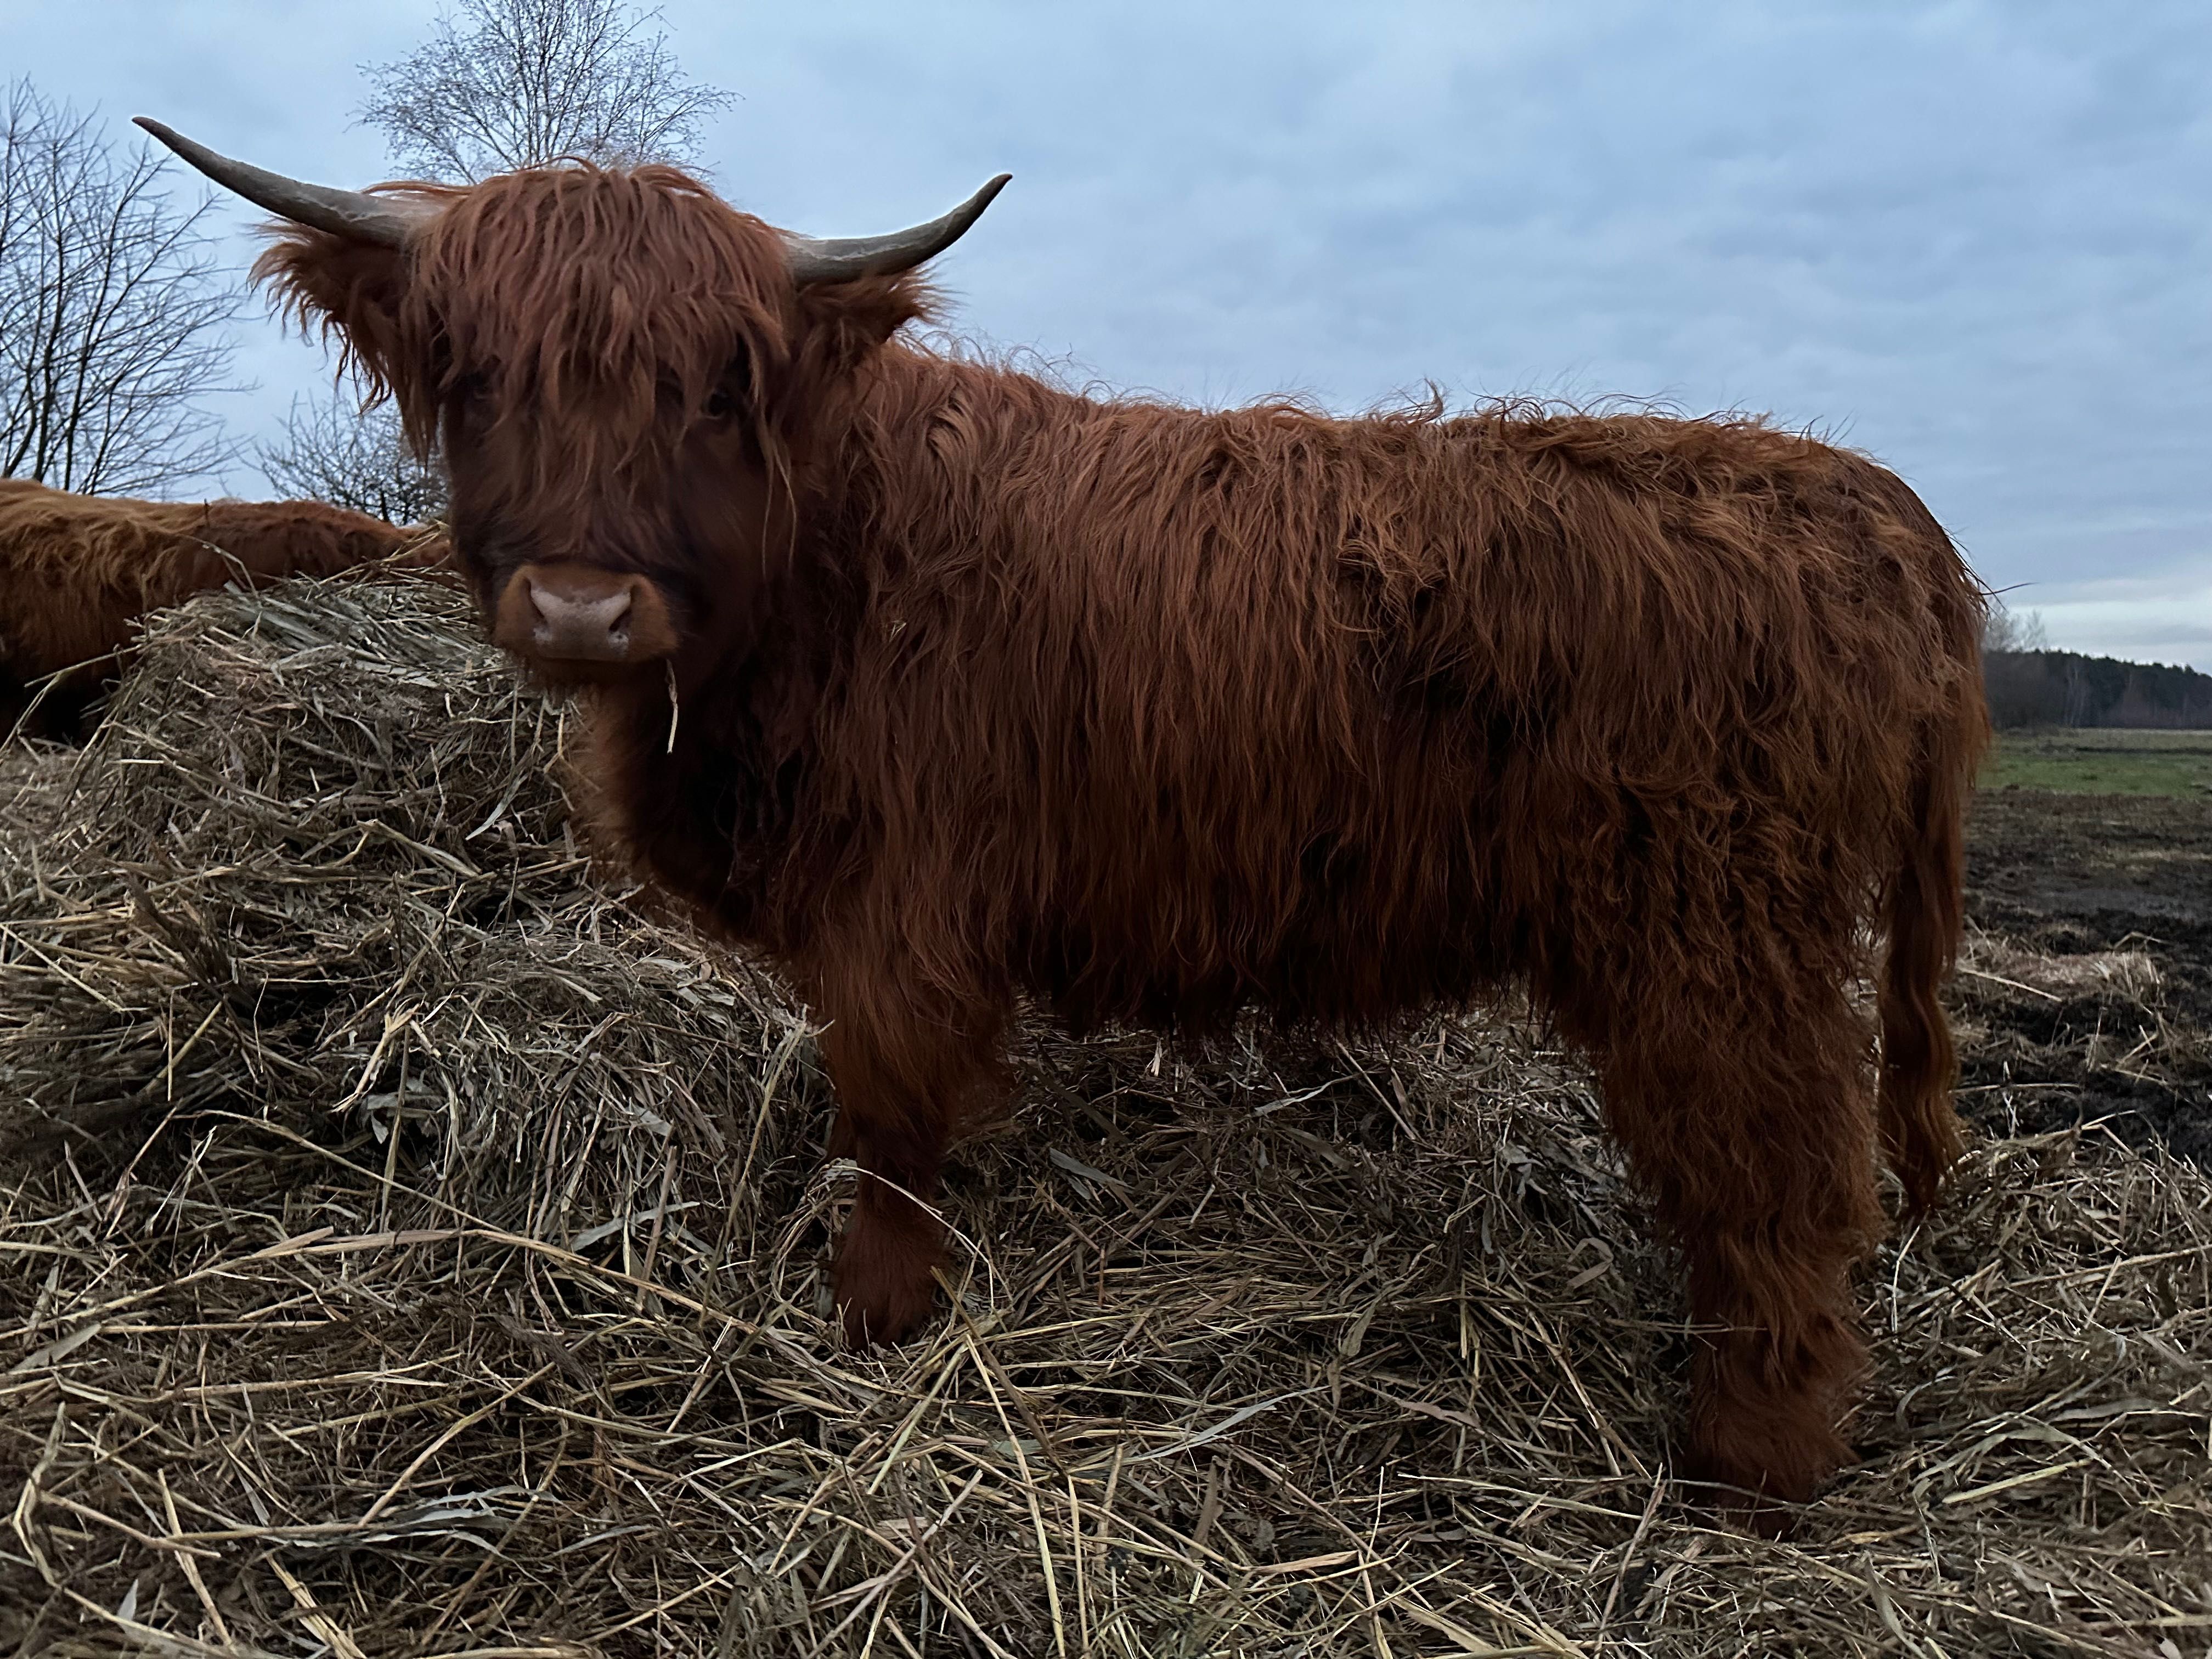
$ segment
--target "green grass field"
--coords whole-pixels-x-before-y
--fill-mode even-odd
[[[2212,794],[2212,730],[2172,731],[2081,728],[2002,732],[1978,780],[1983,788],[2015,787],[2072,793],[2152,795],[2200,799]]]

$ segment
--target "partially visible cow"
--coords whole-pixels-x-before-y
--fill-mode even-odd
[[[446,552],[442,538],[315,501],[169,503],[73,495],[26,479],[0,478],[0,740],[30,711],[25,728],[32,736],[78,738],[89,706],[122,666],[134,623],[149,612],[232,580],[261,584],[291,575],[331,575],[412,547],[411,562],[431,563]]]
[[[1205,1031],[1247,1005],[1330,1029],[1370,1031],[1519,982],[1597,1067],[1610,1126],[1687,1260],[1691,1310],[1702,1332],[1689,1419],[1690,1473],[1768,1497],[1802,1498],[1846,1456],[1837,1423],[1863,1365],[1849,1274],[1884,1226],[1874,1166],[1879,1141],[1917,1211],[1933,1203],[1958,1149],[1951,1043],[1936,994],[1961,930],[1961,817],[1985,726],[1976,646],[1985,594],[1914,493],[1871,460],[1761,423],[1517,411],[1339,421],[1274,405],[1219,413],[1084,396],[897,337],[927,303],[912,270],[965,230],[991,193],[913,233],[836,243],[786,235],[665,167],[528,171],[463,188],[333,191],[242,167],[153,127],[209,175],[292,220],[258,267],[304,316],[331,326],[451,464],[456,550],[495,639],[548,683],[584,688],[615,830],[642,868],[724,935],[765,950],[814,1006],[842,1109],[832,1144],[865,1171],[836,1272],[849,1335],[896,1340],[927,1316],[943,1231],[930,1209],[948,1136],[1003,1092],[1007,1023],[1024,994],[1068,1017]]]

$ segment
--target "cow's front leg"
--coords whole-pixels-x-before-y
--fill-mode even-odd
[[[976,1109],[998,1080],[1003,1016],[995,1010],[944,1006],[879,990],[874,996],[829,996],[819,1009],[828,1020],[821,1050],[841,1104],[830,1148],[832,1157],[851,1157],[860,1170],[854,1209],[835,1258],[835,1292],[848,1340],[856,1346],[900,1341],[927,1318],[933,1303],[933,1270],[941,1260],[945,1230],[927,1207],[936,1201],[944,1151],[957,1124]]]

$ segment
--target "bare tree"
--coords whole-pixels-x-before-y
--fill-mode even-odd
[[[2041,652],[2050,650],[2047,630],[2039,612],[2014,613],[1998,600],[1992,602],[1983,627],[1981,647],[1984,654],[2001,653]]]
[[[234,447],[200,398],[226,387],[232,348],[224,327],[239,308],[237,289],[223,278],[203,225],[215,202],[205,193],[189,207],[175,206],[160,187],[164,162],[148,144],[120,149],[101,134],[94,118],[43,97],[24,79],[7,89],[0,137],[0,476],[27,476],[75,492],[146,493],[206,475],[233,457]]]
[[[687,160],[702,120],[731,101],[729,93],[688,81],[667,50],[665,33],[644,32],[659,15],[623,0],[459,0],[456,13],[440,16],[432,40],[405,58],[362,68],[374,94],[358,114],[385,134],[396,162],[422,177],[465,182],[572,155],[606,164]]]
[[[405,440],[398,412],[387,400],[361,410],[341,394],[324,402],[294,401],[283,443],[259,447],[260,467],[277,489],[286,495],[317,499],[404,526],[444,517],[448,490],[441,471],[416,459]]]

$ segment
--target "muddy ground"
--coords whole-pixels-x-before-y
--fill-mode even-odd
[[[1951,1000],[1960,1023],[1963,1110],[1993,1133],[2034,1133],[2103,1119],[2130,1145],[2158,1144],[2212,1168],[2212,799],[2075,794],[2009,787],[1979,793],[1969,830],[1969,945]]]

